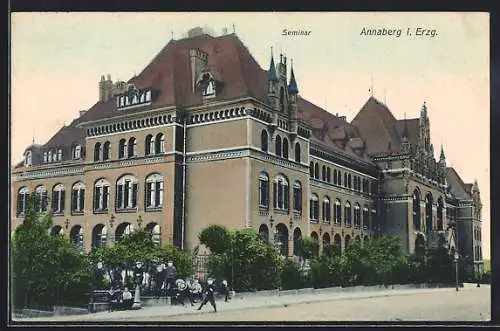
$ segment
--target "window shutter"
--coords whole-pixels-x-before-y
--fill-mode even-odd
[[[98,187],[94,187],[94,197],[93,202],[94,200],[93,210],[97,210],[99,206],[99,194],[100,188]]]
[[[52,191],[52,196],[51,207],[53,212],[56,212],[57,210],[57,205],[59,192],[57,191]]]
[[[85,209],[85,189],[81,189],[80,192],[80,211],[82,211],[82,213]]]
[[[23,211],[23,201],[24,195],[22,194],[18,194],[17,197],[17,215],[21,214]]]
[[[136,183],[134,183],[132,189],[132,207],[135,208],[137,204],[137,198],[138,188],[138,184]]]
[[[290,192],[289,187],[287,184],[284,188],[284,208],[285,210],[289,210],[289,200]]]
[[[151,204],[150,203],[151,197],[152,183],[146,183],[145,190],[145,194],[144,207],[150,207]]]
[[[61,190],[63,191],[60,191],[61,207],[61,211],[62,213],[65,209],[65,190]]]
[[[273,194],[274,208],[277,208],[278,207],[277,190],[277,183],[275,182],[273,182]]]
[[[107,210],[108,208],[108,204],[109,190],[109,186],[103,186],[102,191],[103,189],[103,194],[102,192],[103,198],[103,210]]]
[[[77,207],[78,192],[79,191],[74,189],[72,190],[71,205],[71,211],[76,211]]]
[[[120,183],[118,186],[117,184],[116,202],[116,207],[119,208],[123,208],[122,203],[122,195],[123,187]]]

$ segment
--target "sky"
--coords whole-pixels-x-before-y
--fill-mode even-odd
[[[98,82],[103,74],[125,81],[141,71],[172,37],[177,40],[185,37],[189,29],[199,25],[218,37],[226,27],[229,33],[235,32],[263,68],[269,68],[271,48],[277,61],[280,52],[292,60],[300,95],[319,106],[352,120],[371,94],[387,105],[396,118],[417,118],[425,100],[430,118],[431,138],[437,158],[443,143],[447,162],[457,170],[465,182],[478,181],[483,205],[483,258],[490,257],[490,223],[489,122],[490,118],[489,63],[489,13],[390,13],[386,12],[348,13],[213,13],[11,13],[11,165],[21,161],[24,150],[33,142],[44,145],[63,125],[67,125],[83,110],[90,108],[98,99]],[[396,31],[390,35],[365,35],[362,30],[381,29]],[[311,31],[302,35],[283,35],[283,29]]]

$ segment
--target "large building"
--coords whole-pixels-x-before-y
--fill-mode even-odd
[[[14,167],[12,175],[13,200],[11,230],[23,221],[28,193],[37,191],[42,199],[41,211],[53,212],[54,234],[68,233],[78,249],[88,251],[91,247],[108,245],[136,227],[148,227],[156,241],[190,249],[198,245],[198,233],[210,224],[221,224],[233,229],[251,227],[273,242],[284,256],[295,254],[300,236],[317,237],[320,242],[344,247],[351,240],[366,242],[378,232],[401,236],[405,253],[412,253],[418,236],[430,246],[442,245],[450,249],[456,248],[473,263],[481,261],[481,205],[478,184],[465,184],[454,169],[447,166],[442,145],[440,157],[436,160],[430,134],[430,123],[425,102],[414,118],[396,119],[384,104],[370,97],[351,123],[311,103],[301,96],[293,69],[281,53],[276,65],[272,54],[268,70],[262,69],[236,34],[212,36],[195,27],[185,39],[170,41],[142,71],[127,82],[113,82],[110,76],[102,76],[99,85],[99,100],[70,124],[60,129],[46,144],[29,146],[24,152],[24,161]]]

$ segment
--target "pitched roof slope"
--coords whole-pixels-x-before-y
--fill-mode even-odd
[[[390,142],[392,150],[399,150],[401,141],[399,132],[397,131],[396,126],[398,122],[389,109],[382,103],[377,100],[373,97],[370,97],[358,113],[351,123],[358,128],[361,135],[365,141],[367,146],[367,150],[369,154],[374,154],[387,152]]]
[[[451,193],[456,197],[460,199],[471,199],[470,191],[467,187],[468,184],[465,184],[459,175],[453,167],[447,167],[447,171],[446,176],[448,184],[451,186]]]

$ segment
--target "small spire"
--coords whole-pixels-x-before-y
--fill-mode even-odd
[[[273,52],[272,47],[271,48],[271,59],[270,66],[268,72],[268,80],[271,81],[275,82],[279,80],[278,79],[276,72],[276,68],[275,68]]]
[[[445,157],[443,145],[441,142],[440,160],[445,160]]]
[[[233,33],[235,34],[235,24],[233,23],[232,25],[233,29]]]
[[[408,138],[409,137],[408,126],[407,127],[406,113],[404,113],[404,124],[403,135],[402,135],[404,138]]]
[[[172,29],[171,31],[171,40],[175,39],[174,38],[174,33]]]
[[[293,63],[292,61],[291,68],[291,75],[290,82],[288,88],[288,92],[291,94],[296,94],[298,93],[298,89],[294,73],[293,68]]]

